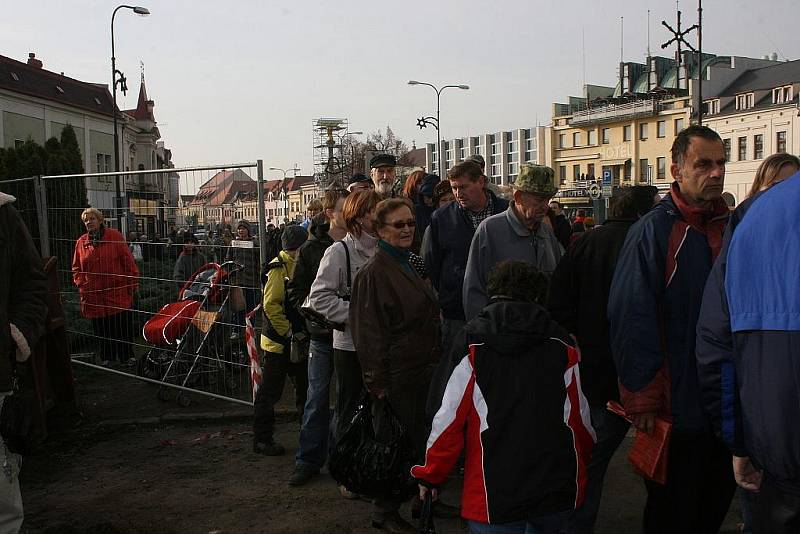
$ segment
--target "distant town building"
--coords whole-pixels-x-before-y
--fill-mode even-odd
[[[436,143],[427,143],[426,148],[426,167],[429,172],[445,176],[448,169],[476,154],[482,155],[486,162],[485,173],[491,183],[500,186],[507,186],[514,183],[521,163],[540,163],[540,149],[539,142],[545,131],[545,127],[530,127],[521,129],[488,133],[442,141],[445,157],[444,174],[440,173]]]
[[[714,94],[751,69],[768,65],[775,65],[775,61],[704,54],[702,67],[698,67],[693,55],[687,52],[680,68],[673,58],[649,57],[646,63],[624,62],[619,64],[618,79],[615,87],[585,85],[582,97],[569,97],[568,103],[553,103],[552,125],[546,133],[544,163],[554,168],[561,190],[556,197],[569,208],[592,208],[591,190],[641,184],[651,184],[666,190],[672,181],[670,173],[670,149],[676,134],[696,120],[696,81],[698,71],[702,70],[704,78],[703,95]]]
[[[722,89],[711,92],[704,91],[704,123],[718,132],[724,141],[728,160],[725,184],[726,200],[734,206],[745,199],[751,187],[757,169],[765,157],[779,152],[800,153],[800,59],[745,71]]]
[[[42,145],[51,137],[58,137],[65,125],[70,124],[76,132],[86,174],[114,171],[113,116],[113,100],[106,85],[85,82],[43,69],[43,63],[32,52],[25,63],[0,55],[0,142],[3,147],[18,147],[29,138]],[[127,227],[151,235],[164,235],[169,225],[177,222],[178,188],[176,175],[158,175],[139,173],[124,179],[123,206],[129,207]],[[120,169],[138,171],[173,167],[171,151],[164,146],[153,114],[154,102],[148,98],[142,76],[137,107],[119,113]],[[115,180],[109,177],[91,177],[86,180],[88,203],[110,215],[114,205]]]

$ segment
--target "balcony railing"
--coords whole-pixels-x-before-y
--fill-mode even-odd
[[[660,109],[660,104],[658,100],[652,99],[650,100],[639,100],[622,104],[608,104],[604,106],[584,110],[575,112],[571,120],[571,126],[583,125],[623,120],[656,115]]]

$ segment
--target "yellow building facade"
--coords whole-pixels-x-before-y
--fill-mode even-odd
[[[602,190],[604,173],[607,186],[610,173],[610,186],[626,186],[642,184],[652,184],[664,189],[671,183],[670,167],[670,149],[677,133],[690,123],[690,105],[688,96],[671,98],[655,94],[649,98],[635,98],[627,102],[586,109],[567,114],[560,113],[559,104],[554,105],[554,113],[549,142],[551,156],[549,165],[555,170],[561,190],[557,198],[568,207],[591,207],[590,195],[593,184]]]

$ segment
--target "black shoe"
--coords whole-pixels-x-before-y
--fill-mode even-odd
[[[372,527],[394,534],[418,534],[419,530],[406,521],[396,511],[372,520]]]
[[[253,449],[255,453],[260,454],[267,456],[279,456],[285,454],[285,448],[281,445],[272,441],[267,442],[254,442]]]
[[[300,465],[296,465],[292,474],[288,482],[288,485],[293,486],[300,486],[304,485],[312,479],[319,471],[312,468]]]

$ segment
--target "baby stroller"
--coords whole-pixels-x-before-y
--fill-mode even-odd
[[[140,363],[139,372],[144,377],[184,387],[216,386],[221,382],[227,390],[235,389],[238,384],[233,372],[233,364],[229,340],[230,330],[224,327],[231,324],[232,313],[240,310],[233,309],[229,280],[231,275],[244,267],[234,262],[227,262],[222,264],[210,263],[204,265],[195,272],[179,292],[179,301],[167,304],[145,323],[143,329],[143,338],[153,346]],[[191,405],[191,398],[181,389],[177,394],[176,401],[184,407]],[[170,400],[170,387],[161,386],[157,397],[162,400]]]

